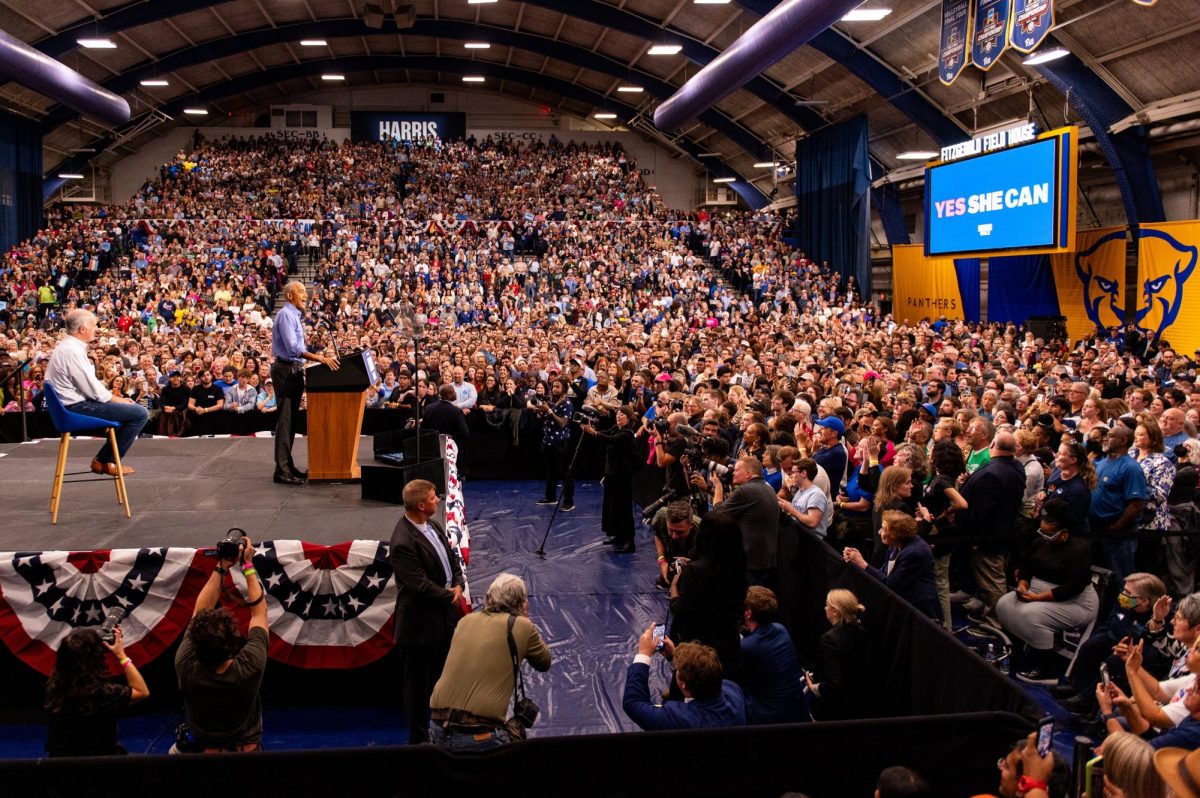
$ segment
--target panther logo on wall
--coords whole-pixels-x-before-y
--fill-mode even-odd
[[[1143,279],[1140,287],[1138,307],[1132,320],[1137,329],[1144,334],[1155,339],[1165,334],[1169,327],[1176,322],[1183,304],[1185,286],[1196,268],[1199,252],[1197,246],[1184,244],[1165,231],[1144,228],[1140,234],[1143,263],[1152,264],[1153,271]],[[1147,249],[1154,254],[1147,258]]]
[[[1150,275],[1141,281],[1137,306],[1131,319],[1127,319],[1123,299],[1125,258],[1114,258],[1104,269],[1100,265],[1109,261],[1098,254],[1107,246],[1125,248],[1126,230],[1109,233],[1075,256],[1075,271],[1083,285],[1085,308],[1089,319],[1094,325],[1106,329],[1119,328],[1130,322],[1144,335],[1157,339],[1177,320],[1183,303],[1185,287],[1196,267],[1200,252],[1196,246],[1182,243],[1165,231],[1142,228],[1140,234],[1143,253],[1150,247],[1154,257],[1147,257],[1147,262],[1161,265],[1157,269],[1160,273]]]
[[[1115,259],[1111,264],[1099,254],[1107,247],[1117,247],[1124,253],[1126,238],[1126,230],[1118,230],[1103,236],[1088,248],[1077,253],[1074,260],[1076,273],[1083,285],[1085,307],[1089,320],[1098,328],[1109,329],[1121,327],[1125,322],[1125,314],[1122,297],[1122,288],[1124,280],[1124,258]]]

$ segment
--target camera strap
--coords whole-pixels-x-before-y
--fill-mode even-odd
[[[518,651],[513,635],[513,630],[517,616],[510,614],[507,621],[507,641],[513,666],[514,680],[514,702],[525,699],[525,689]]]

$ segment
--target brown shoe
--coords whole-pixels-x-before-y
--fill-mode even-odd
[[[107,473],[106,465],[97,459],[93,459],[90,467],[92,472],[96,474],[103,474]]]
[[[116,477],[118,474],[116,464],[110,463],[105,465],[105,473],[111,476]],[[131,466],[122,466],[121,470],[125,476],[131,475],[136,472]]]

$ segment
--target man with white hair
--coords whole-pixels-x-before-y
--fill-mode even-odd
[[[517,663],[527,661],[538,671],[549,671],[552,657],[537,628],[528,617],[528,595],[524,580],[512,574],[502,573],[495,578],[486,593],[484,610],[465,615],[456,626],[445,665],[430,697],[430,739],[436,745],[452,751],[478,751],[503,745],[513,740],[512,724],[506,724],[505,715],[516,685]]]
[[[45,382],[50,385],[66,408],[72,412],[105,420],[121,422],[116,432],[117,453],[113,452],[111,444],[106,442],[91,463],[93,473],[117,476],[116,453],[122,461],[148,420],[148,411],[128,398],[114,395],[96,376],[95,369],[87,354],[88,346],[97,336],[97,317],[85,309],[74,309],[65,315],[66,334],[53,352],[45,373]],[[127,475],[134,473],[134,468],[122,464],[122,472]]]

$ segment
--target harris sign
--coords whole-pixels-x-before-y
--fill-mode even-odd
[[[462,112],[431,113],[411,112],[356,111],[351,113],[351,137],[353,141],[385,141],[416,142],[436,139],[444,141],[466,138],[466,115]]]

